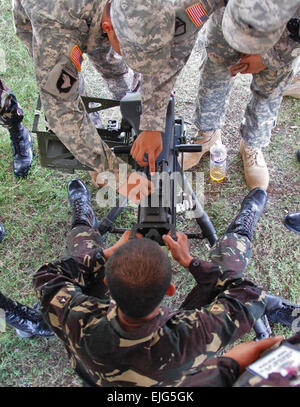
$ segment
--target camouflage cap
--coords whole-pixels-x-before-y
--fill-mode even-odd
[[[224,13],[222,24],[223,33],[226,40],[234,49],[246,54],[263,54],[269,50],[280,38],[288,21],[295,13],[300,6],[300,0],[290,0],[286,2],[279,0],[229,0]]]
[[[151,74],[159,71],[168,63],[171,53],[171,44],[174,38],[175,26],[175,10],[171,1],[151,0],[112,0],[111,5],[111,19],[114,30],[120,43],[120,47],[122,55],[127,64],[134,70],[141,73]]]

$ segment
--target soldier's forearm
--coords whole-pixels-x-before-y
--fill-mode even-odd
[[[117,185],[119,180],[119,165],[125,163],[119,159],[101,139],[93,123],[87,113],[85,112],[83,104],[79,95],[73,100],[58,100],[57,98],[42,90],[41,93],[42,102],[46,115],[49,126],[51,129],[68,149],[81,163],[86,165],[99,173],[106,172],[114,173]],[[128,176],[132,170],[131,166],[127,165]]]

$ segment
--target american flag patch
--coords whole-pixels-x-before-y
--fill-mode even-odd
[[[75,66],[80,73],[81,70],[81,66],[84,59],[81,51],[79,47],[77,45],[75,46],[74,46],[70,54],[70,57]]]
[[[208,19],[207,13],[206,12],[202,6],[201,3],[197,3],[187,8],[186,11],[192,21],[196,27],[199,27],[205,23]]]

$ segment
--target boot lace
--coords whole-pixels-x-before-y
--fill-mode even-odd
[[[244,151],[245,151],[246,159],[248,163],[249,166],[263,166],[264,164],[264,163],[262,155],[261,150],[257,148],[248,148],[246,147]]]
[[[250,208],[246,209],[248,210],[245,210],[241,217],[241,222],[240,222],[247,231],[251,230],[254,223],[255,217],[256,212],[254,211]]]
[[[82,197],[81,197],[74,199],[74,220],[76,221],[80,220],[81,216],[82,216],[83,208],[85,204],[84,199],[83,201]]]

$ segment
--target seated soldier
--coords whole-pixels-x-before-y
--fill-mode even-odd
[[[156,242],[145,238],[129,240],[131,232],[126,232],[113,247],[106,249],[102,247],[100,234],[93,228],[95,217],[91,206],[89,193],[80,179],[69,182],[69,198],[73,213],[72,229],[67,241],[68,257],[56,262],[44,264],[34,276],[33,283],[38,296],[44,318],[65,345],[73,366],[86,385],[97,386],[179,386],[184,382],[186,386],[194,385],[194,380],[204,361],[214,356],[217,352],[249,332],[255,321],[268,311],[268,300],[264,291],[243,276],[250,257],[250,249],[253,230],[263,211],[267,200],[266,191],[256,188],[243,201],[240,212],[212,252],[211,263],[191,257],[186,235],[177,232],[177,242],[167,235],[163,238],[174,259],[190,271],[197,283],[178,311],[161,305],[164,295],[172,296],[175,292],[175,285],[171,282],[172,274],[171,264],[167,255]],[[285,323],[292,324],[291,312],[295,307],[284,307],[280,298],[270,296],[278,305],[271,310],[273,316],[284,314]],[[107,284],[112,298],[107,297]]]

